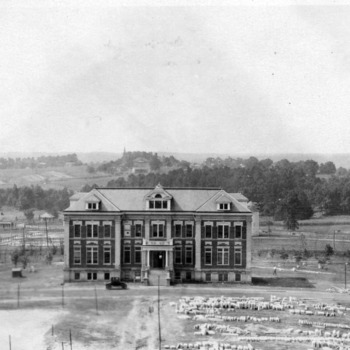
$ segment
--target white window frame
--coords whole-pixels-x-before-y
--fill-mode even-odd
[[[229,252],[229,247],[217,247],[217,265],[220,266],[229,266],[230,261]],[[225,264],[225,260],[227,259],[227,261]]]
[[[73,238],[81,238],[81,224],[73,224]],[[79,235],[76,235],[76,227],[79,227]]]
[[[182,264],[182,246],[175,246],[174,263],[177,264]],[[179,261],[177,261],[177,257],[179,257]]]
[[[103,249],[103,264],[106,265],[111,265],[112,263],[112,251],[111,246],[104,246]],[[106,262],[106,254],[109,253],[109,262]]]
[[[205,225],[204,228],[204,238],[208,239],[212,239],[213,235],[213,226],[211,225]],[[207,235],[207,229],[210,228],[210,236]]]
[[[86,237],[89,238],[98,238],[99,234],[99,223],[97,222],[87,222],[86,225]],[[89,226],[91,226],[91,235],[90,237],[88,233],[89,229]],[[96,235],[95,232],[95,226],[96,228]]]
[[[99,208],[99,203],[97,202],[87,202],[86,205],[86,209],[89,210],[98,210]]]
[[[239,266],[241,266],[243,262],[243,258],[242,247],[240,246],[235,246],[234,249],[234,265]],[[240,263],[236,263],[236,256],[239,256],[240,257],[239,262]]]
[[[104,224],[103,226],[103,230],[104,238],[111,238],[112,236],[112,225],[110,224]],[[107,226],[109,229],[109,235],[106,235],[106,230]]]
[[[222,223],[222,222],[217,224],[217,238],[220,239],[229,239],[230,231],[230,224],[228,223]],[[222,228],[222,237],[219,237],[219,230],[221,226]],[[225,231],[227,227],[227,238],[225,235]]]
[[[205,247],[204,260],[204,265],[212,265],[212,248],[211,246],[207,246]],[[210,263],[207,263],[207,256],[208,252],[210,255]]]
[[[86,264],[89,265],[97,265],[98,263],[98,246],[87,246],[86,249]],[[91,259],[90,260],[92,262],[89,262],[89,257],[89,255]]]
[[[73,264],[76,265],[81,265],[82,261],[81,260],[81,246],[79,245],[74,245],[73,248]]]
[[[165,238],[165,224],[163,223],[158,223],[152,222],[151,227],[151,237],[154,238]],[[162,236],[161,237],[160,232],[162,232]],[[154,230],[154,227],[156,227],[156,230]],[[162,230],[160,230],[160,227],[162,227]]]
[[[193,247],[191,246],[185,246],[185,264],[188,265],[192,265],[193,263]],[[192,262],[188,262],[188,256],[190,257],[190,261]],[[190,252],[190,255],[188,255],[188,252]]]

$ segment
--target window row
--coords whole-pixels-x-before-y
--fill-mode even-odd
[[[97,280],[98,276],[97,272],[87,272],[87,274],[86,276],[88,281]],[[77,281],[81,279],[81,273],[79,272],[75,272],[74,275],[74,280],[78,280]],[[111,275],[110,274],[109,272],[105,272],[103,275],[104,280],[110,280]]]
[[[228,282],[228,273],[218,273],[218,282]],[[205,281],[208,282],[212,282],[212,273],[206,273],[205,276]],[[235,282],[240,282],[241,280],[241,274],[239,273],[235,273]]]
[[[174,232],[173,237],[178,238],[184,237],[187,238],[194,238],[194,226],[191,224],[182,225],[176,223],[173,227]],[[165,238],[165,224],[161,223],[155,223],[151,225],[151,238]],[[229,224],[220,224],[216,227],[217,237],[219,239],[228,239],[229,237],[230,228]],[[99,223],[94,224],[86,224],[86,238],[99,238]],[[213,238],[214,227],[211,225],[206,225],[204,228],[204,237],[209,239]],[[103,225],[103,238],[112,238],[112,225]],[[81,238],[82,234],[82,225],[73,225],[73,238]],[[234,237],[238,239],[242,239],[243,226],[234,226]],[[135,237],[142,237],[142,224],[136,224],[134,233]],[[131,236],[131,224],[124,224],[124,236]]]
[[[86,237],[89,238],[98,238],[99,236],[99,224],[95,223],[97,224],[87,224],[86,227]],[[73,237],[76,238],[81,238],[82,236],[82,225],[73,225]],[[111,238],[112,236],[112,226],[110,225],[104,225],[103,228],[103,237],[106,238]]]
[[[97,265],[99,262],[99,252],[98,247],[92,246],[87,246],[86,249],[86,264],[93,265]],[[102,262],[104,265],[108,265],[112,264],[112,251],[110,246],[106,246],[104,247],[103,248],[103,257]],[[73,264],[76,265],[81,265],[82,263],[82,255],[81,246],[74,246],[73,249]]]
[[[219,224],[216,229],[218,239],[228,239],[229,237],[230,228],[229,224]],[[214,227],[211,225],[205,225],[204,228],[204,237],[209,239],[213,238],[213,232]],[[243,226],[235,226],[232,228],[234,233],[234,238],[238,239],[242,239]]]
[[[216,264],[220,266],[227,266],[230,264],[229,247],[218,247],[217,250],[217,259]],[[213,251],[212,247],[205,247],[204,258],[204,264],[207,265],[212,265],[213,263]],[[234,250],[234,265],[242,265],[242,247],[235,247]]]

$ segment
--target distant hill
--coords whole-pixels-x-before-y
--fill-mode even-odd
[[[304,153],[306,154],[298,153],[271,154],[231,153],[192,153],[170,152],[157,152],[159,156],[168,156],[173,155],[176,159],[190,162],[201,163],[209,157],[219,157],[223,159],[229,157],[246,159],[253,156],[260,160],[263,159],[269,158],[275,162],[283,159],[287,159],[292,162],[311,159],[319,163],[324,163],[327,161],[331,161],[338,167],[350,168],[350,154],[330,154]],[[69,153],[77,153],[78,159],[84,163],[90,163],[107,162],[119,159],[122,157],[122,153],[112,152],[77,152],[72,151],[72,152],[62,152],[58,153],[38,152],[31,153],[19,152],[0,152],[0,157],[6,158],[27,157],[36,157],[54,155],[63,155]]]

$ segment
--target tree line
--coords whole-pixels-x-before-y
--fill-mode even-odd
[[[82,162],[78,159],[77,155],[73,153],[73,154],[62,155],[54,156],[41,156],[36,158],[32,157],[20,158],[0,158],[0,169],[23,169],[27,168],[50,167],[54,167],[63,166],[68,163],[76,165],[82,165]]]
[[[16,208],[29,214],[29,219],[31,216],[30,212],[34,209],[41,210],[45,210],[57,217],[58,212],[66,209],[69,205],[69,198],[73,195],[73,191],[69,190],[66,188],[59,190],[51,189],[45,190],[38,186],[31,186],[17,187],[15,184],[12,188],[0,189],[0,206],[10,206]]]
[[[350,210],[350,173],[344,168],[337,169],[331,161],[320,165],[315,161],[311,160],[295,162],[291,162],[285,159],[275,162],[270,159],[259,160],[253,157],[246,159],[235,160],[234,165],[230,167],[228,161],[213,165],[212,159],[205,162],[203,168],[195,169],[190,167],[177,169],[165,174],[152,173],[138,175],[130,174],[127,179],[121,177],[109,182],[106,187],[152,187],[159,183],[166,187],[221,187],[228,192],[239,192],[243,194],[250,200],[258,203],[261,215],[272,216],[276,220],[284,220],[288,217],[291,221],[309,219],[317,209],[327,215],[349,214]],[[328,174],[328,178],[322,178],[321,174]]]

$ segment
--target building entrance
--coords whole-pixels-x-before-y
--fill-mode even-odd
[[[151,267],[161,269],[165,267],[165,251],[152,251],[150,252],[151,256]]]

